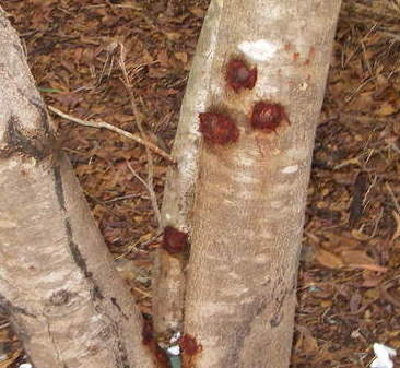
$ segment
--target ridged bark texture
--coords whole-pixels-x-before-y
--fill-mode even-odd
[[[164,285],[163,292],[157,291],[155,303],[159,303],[162,292],[164,311],[156,310],[156,327],[181,326],[174,318],[184,316],[184,332],[195,337],[204,349],[196,358],[184,358],[186,366],[201,368],[228,367],[254,367],[287,368],[289,364],[293,331],[297,269],[302,237],[307,188],[317,120],[324,93],[332,46],[341,0],[228,0],[214,0],[211,5],[204,24],[181,112],[174,152],[178,161],[177,169],[170,169],[163,208],[164,223],[190,231],[191,253],[187,270],[186,291],[177,292],[176,278],[168,280],[169,274],[177,275],[178,271],[166,270],[170,256],[162,250],[155,282]],[[239,142],[224,146],[204,143],[198,130],[198,114],[214,108],[228,112],[236,121],[240,131]],[[283,105],[289,122],[284,123],[275,132],[252,129],[249,122],[252,109],[260,100]],[[236,92],[226,86],[225,69],[230,59],[239,57],[258,69],[258,79],[254,89]],[[168,288],[171,284],[176,289],[168,300]],[[167,278],[160,282],[161,275]]]
[[[48,118],[45,106],[36,89],[34,81],[26,63],[22,46],[16,34],[0,10],[0,79],[2,87],[0,101],[0,303],[10,310],[12,321],[35,367],[46,368],[78,368],[153,367],[153,361],[141,343],[141,317],[129,292],[114,268],[105,244],[81,192],[79,184],[67,159],[57,154],[53,146],[54,130]]]

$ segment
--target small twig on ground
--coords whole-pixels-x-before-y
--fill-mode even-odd
[[[1,324],[0,325],[0,330],[7,328],[10,326],[10,322],[5,322]]]
[[[67,114],[56,108],[52,106],[47,106],[50,111],[51,111],[60,117],[87,127],[98,129],[106,129],[112,131],[125,137],[141,145],[166,159],[170,163],[175,163],[173,157],[161,149],[155,144],[144,139],[140,137],[136,134],[131,133],[116,127],[111,124],[104,121],[89,121],[80,119]]]
[[[377,26],[377,23],[375,23],[368,31],[359,41],[362,48],[362,43],[368,38],[370,34],[374,32]],[[360,46],[357,46],[352,52],[348,58],[344,62],[344,67],[346,67],[359,50]]]
[[[128,195],[118,197],[108,200],[104,201],[104,203],[111,203],[125,200],[130,199],[137,198],[141,196],[138,194],[130,194]]]
[[[340,115],[336,115],[330,116],[325,119],[319,121],[319,125],[329,123],[335,121],[346,122],[344,123],[354,124],[356,120],[362,123],[390,122],[398,122],[398,116],[388,117],[368,116],[363,114],[362,112],[348,112],[346,113],[340,113]]]
[[[159,225],[161,222],[161,215],[160,211],[158,207],[157,200],[153,187],[150,186],[148,182],[147,182],[141,177],[138,174],[132,167],[128,161],[126,161],[127,165],[133,176],[139,180],[143,185],[148,192],[149,192],[150,198],[157,222]]]
[[[377,176],[374,176],[372,180],[372,183],[370,184],[365,192],[362,203],[363,203],[364,208],[366,207],[368,203],[367,199],[369,194],[371,191],[375,186],[377,182],[378,178]]]
[[[375,79],[376,81],[376,77],[369,77],[371,78],[366,78],[351,92],[349,96],[345,97],[345,102],[347,103],[351,102],[351,101],[362,89],[364,87],[369,83],[374,81]]]
[[[378,230],[379,224],[381,220],[383,217],[384,211],[384,207],[382,206],[379,213],[377,218],[376,219],[375,223],[371,237],[372,238],[374,238],[376,235]]]
[[[119,256],[114,260],[117,260],[123,258],[130,253],[136,248],[139,246],[141,247],[149,245],[157,240],[163,233],[160,231],[153,236],[149,239],[145,241],[140,241],[140,240],[132,244],[128,245],[127,249]]]
[[[132,91],[132,87],[131,78],[127,70],[125,62],[125,52],[122,44],[120,42],[120,52],[119,65],[121,69],[123,77],[122,81],[128,93],[129,98],[132,112],[136,120],[137,125],[142,139],[145,137],[145,133],[142,122],[142,115],[135,101],[135,98]],[[154,190],[154,183],[153,185],[154,173],[153,158],[150,150],[148,146],[145,146],[148,164],[148,169],[147,184],[142,178],[141,180],[149,192],[150,195],[155,217],[158,225],[158,229],[160,230],[162,225],[162,220],[160,211],[158,207],[157,200]],[[137,177],[140,178],[128,164],[128,166],[133,174]]]
[[[365,239],[362,240],[373,239],[376,235],[378,230],[379,224],[383,217],[384,211],[384,207],[382,207],[381,206],[380,211],[375,221],[371,236],[365,233],[364,232],[365,224],[362,224],[358,231],[357,229],[358,234],[363,235],[361,236]]]

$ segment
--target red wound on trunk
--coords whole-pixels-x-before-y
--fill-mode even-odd
[[[186,233],[182,232],[171,226],[166,226],[164,229],[164,234],[162,246],[167,252],[173,254],[180,253],[188,249],[189,244],[188,240],[188,236]]]
[[[201,352],[202,350],[202,345],[198,343],[195,337],[188,334],[185,334],[179,338],[179,345],[185,354],[190,355],[195,355]]]
[[[275,131],[284,122],[290,123],[288,119],[284,110],[283,106],[279,104],[273,104],[265,102],[258,102],[253,108],[250,122],[252,127],[252,128],[264,130],[269,131]]]
[[[205,113],[200,113],[199,116],[200,121],[199,130],[203,135],[204,139],[208,142],[218,144],[226,144],[238,141],[239,131],[234,121],[229,117],[225,115],[220,113],[207,112]]]
[[[226,81],[229,86],[237,93],[241,88],[251,89],[255,86],[257,79],[257,68],[250,69],[247,64],[243,61],[239,59],[233,59],[227,64],[226,69]]]

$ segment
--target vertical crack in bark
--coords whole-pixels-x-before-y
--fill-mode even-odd
[[[66,211],[64,196],[61,176],[60,169],[61,168],[57,167],[54,169],[55,185],[55,189],[59,204],[64,212]]]
[[[93,278],[93,273],[88,271],[88,269],[85,258],[83,256],[79,248],[75,243],[73,239],[73,233],[70,219],[67,212],[64,195],[62,179],[60,169],[59,167],[55,167],[54,170],[55,185],[55,189],[60,206],[65,216],[65,226],[68,239],[68,243],[71,254],[74,261],[82,271],[85,277],[89,279],[93,286],[92,293],[93,296],[103,300],[104,297],[100,289]]]
[[[122,336],[121,329],[116,321],[106,314],[105,313],[105,317],[109,320],[110,326],[110,328],[114,330],[114,334],[116,337],[116,349],[113,350],[117,352],[117,354],[115,357],[116,368],[131,368],[129,363],[128,354],[127,344],[124,337]],[[116,299],[114,298],[109,298],[112,299]]]
[[[63,360],[60,353],[60,349],[58,344],[55,339],[54,334],[51,332],[49,319],[47,317],[44,313],[43,316],[46,321],[47,329],[47,333],[52,344],[55,348],[56,355],[58,362],[59,362],[64,366],[66,366],[66,364]]]
[[[130,319],[129,318],[123,311],[121,307],[119,305],[116,298],[115,297],[111,297],[110,300],[111,302],[118,310],[125,319],[126,320]]]
[[[118,330],[117,334],[118,338],[118,347],[119,355],[117,358],[120,362],[120,364],[121,368],[130,368],[130,366],[128,358],[127,347],[125,342],[121,335],[120,331]]]
[[[68,238],[69,247],[74,261],[84,273],[85,277],[90,278],[92,278],[92,273],[88,271],[86,262],[80,251],[78,246],[74,243],[73,238],[72,230],[69,218],[67,216],[64,221],[65,221],[65,226]],[[96,289],[96,293],[94,294],[98,294],[100,291]]]

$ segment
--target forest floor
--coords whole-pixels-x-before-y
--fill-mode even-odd
[[[400,146],[399,142],[400,124],[400,2],[393,0],[346,0],[342,6],[325,98],[317,132],[316,145],[309,187],[303,250],[298,282],[298,302],[292,368],[349,367],[368,367],[373,357],[372,344],[378,342],[400,349]],[[138,132],[131,109],[124,67],[132,84],[131,89],[148,136],[168,153],[172,147],[180,106],[197,40],[208,4],[208,0],[8,0],[1,4],[23,39],[32,73],[47,104],[80,119],[100,119],[130,132]],[[143,147],[112,132],[83,127],[51,114],[59,124],[63,150],[69,154],[93,213],[121,272],[136,298],[143,313],[151,314],[151,274],[154,251],[160,245],[150,194],[139,178],[146,180],[148,173],[147,157]],[[16,367],[23,360],[23,352],[5,317],[0,315],[0,368]],[[167,162],[154,154],[153,180],[157,201],[161,205]]]

